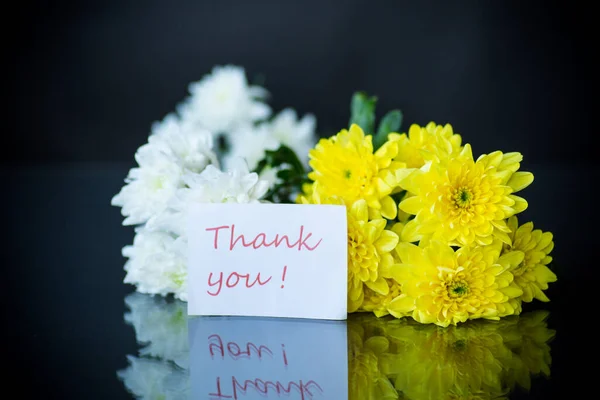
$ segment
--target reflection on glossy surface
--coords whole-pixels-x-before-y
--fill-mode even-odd
[[[474,321],[457,326],[442,328],[431,325],[423,325],[406,320],[379,320],[370,316],[351,316],[348,323],[350,399],[432,399],[494,399],[509,398],[509,394],[517,385],[526,390],[531,387],[531,377],[540,374],[549,377],[551,360],[549,342],[556,332],[547,328],[546,321],[548,313],[544,311],[538,311],[498,321]]]
[[[133,326],[137,340],[141,347],[137,356],[128,355],[129,367],[116,373],[127,389],[134,397],[147,400],[188,400],[190,391],[188,366],[189,362],[188,330],[187,319],[187,303],[138,293],[133,293],[125,298],[125,302],[129,310],[125,315],[125,321]]]
[[[517,386],[528,391],[533,376],[549,376],[551,361],[549,344],[556,333],[546,325],[548,312],[536,311],[498,321],[476,321],[446,328],[419,324],[408,320],[378,319],[371,315],[351,315],[347,322],[347,361],[345,352],[327,350],[340,347],[330,341],[345,340],[340,334],[326,335],[317,352],[328,360],[329,370],[335,365],[348,365],[348,398],[359,400],[392,399],[506,399]],[[190,356],[189,338],[193,340],[194,320],[186,317],[186,303],[135,293],[125,299],[129,311],[125,315],[125,319],[134,329],[140,348],[138,356],[128,356],[129,366],[117,373],[127,390],[136,398],[151,400],[190,399],[190,359],[194,362],[196,352]],[[255,325],[251,331],[228,318],[222,320],[226,324],[236,324],[237,328],[224,325],[218,329],[235,331],[236,341],[242,341],[244,334],[254,343],[272,345],[287,335],[286,329],[293,326],[284,320],[270,320],[277,328],[261,330],[261,319],[245,319],[245,324]],[[277,363],[260,365],[253,371],[269,373],[273,378]],[[306,321],[303,326],[308,327],[303,336],[317,335],[318,326]],[[272,397],[301,398],[299,391],[278,394],[274,391]],[[304,393],[306,399],[327,398],[314,391]],[[241,397],[246,398],[256,389],[252,388]],[[233,363],[238,370],[243,364]],[[188,340],[188,320],[191,328]]]
[[[194,317],[189,319],[190,341],[190,373],[192,398],[197,399],[230,399],[263,400],[267,397],[285,397],[301,399],[348,399],[347,328],[347,321],[332,321],[305,319],[249,317]]]

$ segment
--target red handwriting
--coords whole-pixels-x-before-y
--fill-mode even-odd
[[[300,230],[298,238],[295,242],[291,243],[289,237],[285,235],[276,234],[274,238],[269,242],[265,233],[260,233],[248,242],[246,238],[242,233],[236,236],[234,223],[230,226],[228,225],[206,228],[206,231],[214,232],[214,236],[213,245],[214,249],[219,249],[219,232],[223,229],[230,229],[229,251],[233,250],[239,242],[243,247],[250,247],[257,249],[263,247],[267,248],[273,246],[277,248],[283,245],[291,249],[296,248],[300,251],[304,249],[310,251],[314,251],[321,243],[323,239],[319,239],[312,247],[307,241],[314,235],[310,232],[305,236],[304,225],[300,226]]]
[[[285,345],[283,344],[281,344],[282,348],[282,352],[284,364],[287,366],[288,365],[287,356],[285,350]]]
[[[209,350],[212,358],[214,359],[215,352],[220,355],[222,359],[225,357],[226,349],[229,356],[236,360],[240,358],[250,358],[253,350],[258,358],[262,360],[263,352],[272,356],[273,354],[271,350],[266,346],[262,345],[258,346],[251,342],[247,342],[244,350],[235,342],[231,341],[225,345],[219,334],[213,334],[208,337],[209,343]]]
[[[263,286],[269,282],[273,278],[270,275],[267,280],[261,281],[261,277],[259,272],[253,282],[250,283],[250,274],[241,274],[237,272],[231,272],[227,277],[225,281],[226,287],[231,288],[236,287],[240,281],[245,279],[245,288],[252,288],[256,284]],[[211,292],[210,290],[207,290],[207,293],[212,296],[217,296],[220,294],[223,284],[223,280],[224,276],[223,271],[219,273],[217,281],[213,281],[213,272],[210,272],[208,278],[208,285],[212,287],[219,285],[215,292]]]
[[[224,394],[222,389],[220,377],[216,377],[216,393],[209,393],[212,399],[232,399],[237,400],[239,395],[247,394],[245,393],[251,389],[265,396],[275,392],[278,396],[282,395],[288,395],[293,391],[299,392],[301,400],[313,397],[313,390],[323,393],[323,390],[319,384],[312,380],[305,382],[301,380],[284,383],[277,381],[265,381],[260,379],[248,380],[244,380],[242,384],[235,376],[231,376],[231,395]]]
[[[284,267],[282,275],[282,283],[281,287],[282,289],[284,288],[284,284],[283,283],[285,280],[287,270],[287,266],[284,266]]]

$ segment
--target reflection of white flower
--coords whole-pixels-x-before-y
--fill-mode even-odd
[[[245,163],[239,161],[229,172],[224,172],[210,165],[200,174],[188,173],[184,175],[183,179],[187,187],[179,189],[169,204],[169,209],[152,219],[148,223],[148,229],[160,231],[167,231],[180,236],[185,235],[185,220],[189,205],[199,203],[256,203],[265,195],[268,189],[268,183],[259,179],[257,173],[250,173]]]
[[[261,101],[268,95],[264,88],[256,86],[249,86],[247,82],[244,69],[236,66],[218,66],[213,69],[211,74],[207,75],[197,82],[190,84],[189,89],[191,96],[179,106],[179,111],[184,121],[206,129],[216,134],[229,132],[243,125],[267,118],[271,112],[270,107]]]
[[[118,371],[117,375],[123,382],[125,386],[137,399],[146,400],[188,400],[190,395],[189,371],[180,368],[168,362],[155,359],[127,356],[130,365],[124,370]]]
[[[255,170],[259,163],[265,156],[265,150],[277,150],[280,144],[278,140],[274,138],[268,124],[262,124],[255,127],[251,126],[247,126],[233,133],[230,137],[230,150],[223,160],[225,167],[229,168],[237,159],[242,158],[246,160],[248,167],[251,171]]]
[[[140,355],[144,355],[174,362],[179,366],[187,369],[189,365],[189,353],[187,315],[187,304],[177,300],[171,301],[167,299],[134,292],[125,298],[125,302],[130,310],[125,316],[125,320],[134,328],[138,342],[145,345],[140,351]]]
[[[178,298],[187,301],[187,278],[186,255],[186,244],[184,238],[175,238],[170,234],[162,232],[152,232],[145,228],[139,228],[136,233],[133,245],[123,247],[123,256],[129,258],[125,265],[126,275],[124,282],[136,285],[139,292],[143,293],[165,295],[172,293]]]
[[[195,172],[201,172],[209,163],[216,164],[217,157],[213,150],[213,146],[212,137],[210,132],[202,129],[194,129],[181,123],[177,116],[173,114],[169,114],[160,122],[153,123],[152,132],[149,138],[149,143],[163,149],[163,151],[173,156],[183,168]]]
[[[299,159],[303,164],[308,165],[308,152],[316,144],[316,133],[315,135],[316,120],[314,116],[310,114],[305,115],[302,119],[298,120],[296,112],[292,109],[288,108],[280,112],[269,124],[269,128],[272,137],[276,139],[279,143],[291,148],[295,152]]]
[[[111,204],[122,207],[121,213],[128,218],[123,221],[124,225],[142,224],[154,215],[164,210],[168,202],[175,192],[182,184],[182,168],[173,157],[165,153],[161,145],[146,144],[139,148],[135,156],[139,166],[130,170],[125,185],[117,195],[113,197]]]

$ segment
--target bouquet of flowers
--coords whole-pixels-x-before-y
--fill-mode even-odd
[[[191,96],[162,122],[155,125],[147,143],[135,153],[139,167],[132,169],[121,192],[113,198],[113,204],[121,207],[127,225],[137,225],[133,246],[124,247],[123,254],[127,257],[125,282],[135,284],[139,292],[164,295],[172,293],[179,299],[186,300],[185,233],[183,229],[187,207],[192,203],[231,202],[295,202],[299,204],[337,204],[346,206],[348,222],[348,312],[372,312],[377,316],[410,317],[418,322],[449,326],[477,318],[495,319],[521,313],[522,302],[549,301],[544,291],[558,278],[550,269],[553,234],[534,228],[531,222],[520,225],[516,215],[528,208],[525,198],[515,195],[533,182],[533,173],[520,171],[521,153],[496,151],[476,157],[450,124],[411,125],[406,133],[401,132],[403,115],[399,109],[388,112],[376,126],[375,109],[377,99],[359,91],[351,99],[349,128],[316,143],[314,116],[306,116],[298,122],[295,111],[288,109],[269,120],[270,110],[262,100],[267,96],[263,88],[248,85],[242,68],[219,67],[190,88]]]
[[[269,93],[262,87],[249,85],[243,69],[235,66],[214,67],[212,73],[189,86],[190,95],[177,107],[177,111],[168,115],[160,122],[154,123],[147,142],[138,149],[135,156],[138,166],[130,170],[122,189],[112,200],[113,205],[121,207],[125,225],[134,225],[136,232],[133,245],[124,247],[123,254],[127,258],[125,283],[134,284],[140,293],[165,295],[172,294],[178,299],[187,300],[187,272],[185,255],[186,241],[184,225],[186,210],[193,202],[210,203],[250,203],[262,201],[289,201],[293,190],[308,164],[308,151],[316,141],[314,116],[308,114],[299,120],[294,109],[288,108],[273,116],[270,107],[264,102]],[[303,155],[300,160],[295,154]]]

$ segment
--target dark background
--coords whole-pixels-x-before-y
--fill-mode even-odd
[[[28,380],[18,398],[129,399],[115,372],[127,366],[125,355],[137,352],[133,330],[123,322],[123,297],[134,288],[125,284],[121,247],[132,242],[133,229],[121,226],[120,210],[109,206],[110,198],[119,191],[137,148],[146,141],[151,123],[172,111],[187,94],[187,85],[210,71],[214,65],[231,63],[244,66],[250,79],[264,77],[274,111],[290,106],[316,115],[319,134],[330,135],[347,125],[350,97],[355,90],[364,90],[379,97],[379,114],[396,107],[404,111],[406,128],[410,123],[449,122],[474,148],[474,155],[498,150],[523,152],[522,169],[532,171],[537,180],[521,194],[531,204],[520,219],[555,234],[554,267],[560,279],[547,292],[553,302],[529,306],[551,310],[550,327],[558,332],[552,346],[552,379],[534,381],[530,398],[547,399],[584,392],[588,384],[584,377],[592,373],[579,363],[579,356],[590,357],[596,346],[590,323],[597,317],[596,202],[591,195],[599,172],[593,140],[596,113],[592,58],[598,49],[590,34],[596,27],[592,12],[571,2],[429,1],[425,2],[343,1],[125,1],[73,2],[23,1],[6,14],[7,43],[4,53],[13,72],[8,76],[8,115],[11,123],[5,131],[0,179],[5,240],[0,259],[4,272],[3,311],[10,375]]]
[[[349,99],[355,90],[364,90],[379,97],[379,112],[401,107],[405,115],[405,123],[450,122],[474,147],[475,155],[496,150],[521,151],[529,162],[587,163],[592,155],[591,137],[592,121],[591,59],[598,46],[592,46],[593,13],[573,2],[439,1],[408,2],[398,1],[212,1],[108,0],[71,2],[33,1],[20,2],[9,44],[9,55],[15,69],[12,78],[15,127],[3,162],[9,164],[83,161],[130,162],[137,147],[146,140],[151,122],[163,118],[187,95],[187,85],[210,71],[214,65],[231,63],[244,66],[250,79],[262,76],[272,95],[271,104],[276,111],[288,106],[317,115],[319,133],[332,135],[347,124]]]

